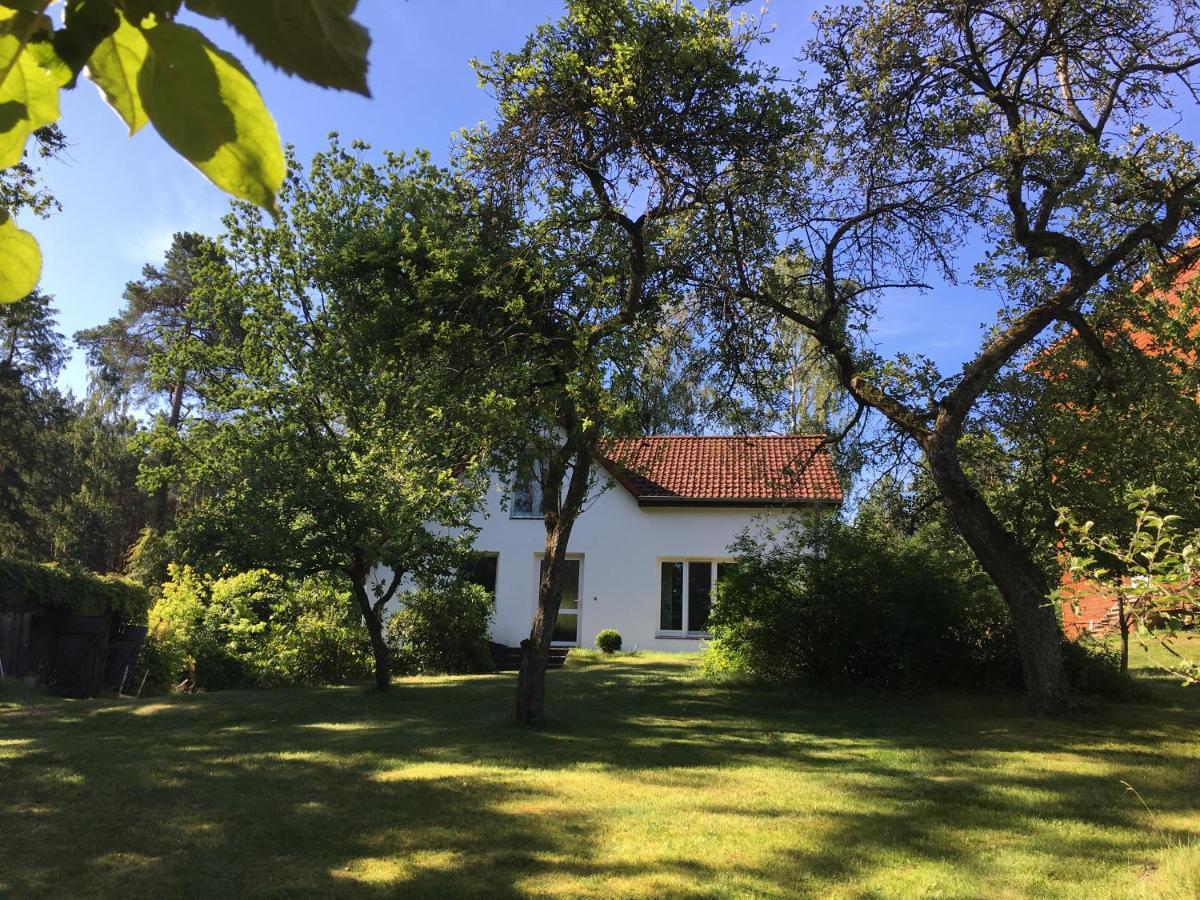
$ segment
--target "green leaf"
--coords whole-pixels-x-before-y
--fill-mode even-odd
[[[149,51],[144,34],[121,17],[117,29],[98,44],[87,64],[87,76],[98,87],[105,99],[128,126],[131,136],[147,124],[148,118],[139,93],[138,78]]]
[[[239,198],[274,211],[276,195],[285,174],[284,156],[276,126],[254,83],[235,58],[212,45],[198,30],[166,21],[143,30],[150,51],[137,82],[145,112],[162,137],[220,188]]]
[[[55,122],[59,116],[58,90],[70,76],[63,66],[47,65],[56,57],[48,43],[41,42],[36,54],[13,33],[0,34],[0,72],[6,60],[10,66],[0,88],[0,169],[11,167],[20,162],[29,136],[37,129]]]
[[[41,274],[42,258],[37,242],[31,234],[19,228],[8,214],[0,211],[0,303],[9,303],[18,301],[29,295],[36,287]]]
[[[120,17],[111,0],[68,0],[63,17],[64,21],[63,27],[55,31],[52,40],[58,55],[71,70],[73,76],[77,75],[102,41],[111,36],[119,27]]]
[[[20,32],[20,21],[17,11],[0,6],[0,80],[8,70],[16,53],[20,52],[23,47],[22,40],[17,36]]]
[[[181,6],[182,0],[123,0],[123,11],[128,20],[134,24],[140,26],[148,19],[156,21],[172,20],[177,14]]]
[[[263,0],[251,3],[244,0],[187,0],[188,8],[207,17],[224,19],[268,62],[289,73],[321,86],[352,91],[369,96],[366,78],[370,37],[366,29],[352,18],[357,0]]]
[[[25,52],[36,42],[50,40],[54,30],[51,18],[39,12],[12,9],[0,6],[0,67],[0,84],[7,77],[18,55]]]

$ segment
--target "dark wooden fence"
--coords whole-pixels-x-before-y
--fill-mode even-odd
[[[27,649],[31,643],[33,613],[25,610],[0,610],[0,665],[5,675],[12,677],[23,677],[37,673],[29,670],[30,658]]]
[[[0,611],[0,662],[6,675],[21,678],[35,678],[56,694],[77,697],[94,696],[106,690],[119,690],[137,658],[146,634],[145,626],[127,626],[114,622],[111,616],[78,616],[46,608],[33,608]]]

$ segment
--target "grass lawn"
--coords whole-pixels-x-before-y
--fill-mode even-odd
[[[1017,698],[966,694],[914,695],[815,694],[796,697],[709,684],[696,676],[694,659],[653,655],[607,659],[582,654],[549,678],[551,726],[537,734],[510,727],[513,676],[403,680],[387,696],[356,688],[232,692],[142,701],[64,701],[33,695],[21,685],[0,685],[0,896],[520,896],[1155,897],[1200,897],[1200,689],[1156,684],[1154,703],[1099,705],[1053,723],[1026,717]],[[1121,783],[1136,786],[1152,814]]]

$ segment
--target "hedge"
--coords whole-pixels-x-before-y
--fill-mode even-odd
[[[44,564],[12,559],[0,559],[0,609],[17,609],[33,606],[55,608],[78,615],[114,615],[127,624],[145,624],[150,603],[149,591],[140,584],[116,575],[99,576],[82,570],[69,569],[53,564]]]

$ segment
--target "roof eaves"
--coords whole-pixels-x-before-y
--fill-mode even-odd
[[[622,474],[616,464],[603,454],[597,454],[597,458],[606,471],[635,498],[639,498],[639,494],[635,485]]]
[[[713,507],[736,508],[797,508],[819,506],[841,507],[842,497],[767,498],[761,497],[690,497],[674,495],[642,495],[637,498],[639,507]]]

